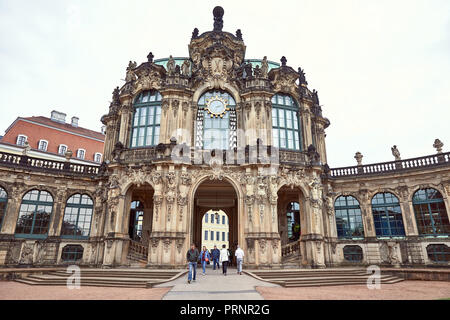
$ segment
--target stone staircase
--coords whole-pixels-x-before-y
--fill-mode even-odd
[[[130,239],[127,257],[128,261],[128,266],[133,267],[144,267],[147,265],[148,257],[148,246],[146,246],[139,242]]]
[[[327,286],[350,285],[366,285],[368,277],[370,276],[365,269],[306,269],[302,270],[254,271],[246,273],[260,280],[273,283],[278,284],[284,287],[304,287]],[[391,275],[381,273],[380,284],[393,284],[404,280],[404,279]]]
[[[282,247],[282,268],[287,269],[292,269],[299,268],[301,265],[300,243],[299,241],[295,241],[297,242],[290,243]]]
[[[150,288],[155,285],[173,280],[188,272],[184,270],[156,270],[134,269],[81,269],[80,284],[82,286],[120,287],[135,288]],[[40,274],[30,274],[14,280],[18,282],[30,285],[58,285],[66,286],[68,277],[73,274],[64,271],[53,271]]]

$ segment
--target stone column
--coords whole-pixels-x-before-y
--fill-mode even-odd
[[[65,207],[67,199],[67,190],[64,188],[62,188],[57,191],[56,198],[53,205],[53,211],[51,220],[49,226],[48,236],[50,237],[55,236],[59,236],[61,232],[61,229],[64,216]]]
[[[311,129],[312,125],[311,120],[311,112],[305,103],[305,107],[303,111],[301,111],[301,117],[302,133],[304,142],[304,149],[306,150],[313,142],[312,137],[312,133]]]
[[[410,192],[406,186],[402,186],[397,188],[397,190],[400,196],[399,198],[402,215],[404,224],[405,232],[405,236],[418,236],[418,231],[416,223],[415,216],[412,203],[412,199],[410,196]]]
[[[131,105],[125,105],[120,112],[120,123],[119,140],[124,146],[128,146],[129,144],[129,134],[128,134],[130,127],[130,123],[132,115],[133,109]]]
[[[360,201],[360,205],[363,223],[364,231],[365,238],[371,238],[375,239],[376,238],[376,234],[373,217],[372,213],[371,200],[369,196],[368,190],[364,189],[359,190],[359,195],[358,200]]]
[[[162,103],[161,123],[160,126],[160,138],[159,136],[160,143],[169,143],[170,141],[170,119],[172,118],[170,112],[170,101],[167,97],[163,96]]]
[[[21,202],[23,194],[25,187],[24,185],[16,185],[12,187],[12,191],[8,195],[8,201],[6,210],[2,225],[1,232],[3,234],[14,235],[20,207]]]

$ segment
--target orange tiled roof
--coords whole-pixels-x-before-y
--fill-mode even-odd
[[[34,116],[30,117],[26,117],[22,118],[27,120],[46,125],[65,130],[71,132],[75,133],[80,134],[94,138],[99,139],[104,141],[105,137],[103,133],[96,131],[80,127],[75,127],[73,126],[69,123],[62,123],[55,121],[54,121],[49,118],[41,116]]]

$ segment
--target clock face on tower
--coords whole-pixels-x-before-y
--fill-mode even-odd
[[[211,117],[223,117],[226,112],[227,111],[231,109],[227,107],[227,105],[228,101],[217,95],[215,96],[206,100],[206,109],[208,113],[209,113]]]

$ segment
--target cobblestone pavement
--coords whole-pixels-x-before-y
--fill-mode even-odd
[[[379,290],[370,290],[364,285],[333,286],[325,287],[291,288],[283,288],[257,287],[257,291],[266,299],[271,300],[284,300],[288,299],[297,300],[421,300],[450,299],[450,282],[436,281],[404,281],[396,284],[383,284]]]
[[[187,274],[171,282],[160,284],[154,287],[162,288],[169,286],[173,288],[163,297],[163,300],[262,300],[263,298],[256,289],[256,286],[276,288],[280,286],[261,281],[244,274],[238,276],[237,270],[229,267],[227,276],[223,275],[221,270],[213,270],[207,267],[206,275],[202,275],[201,268],[197,268],[197,278],[196,282],[187,283]]]
[[[0,281],[0,300],[160,300],[171,288],[152,288],[148,289],[142,288],[128,288],[106,287],[95,287],[83,286],[79,289],[69,289],[65,286],[33,286],[11,281]]]

